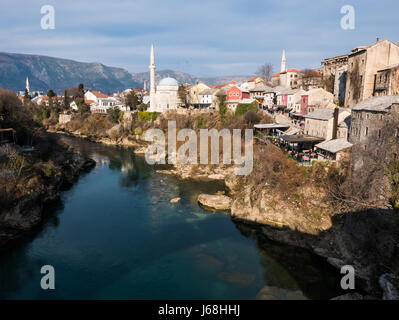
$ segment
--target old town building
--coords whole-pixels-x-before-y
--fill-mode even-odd
[[[386,117],[390,112],[399,112],[399,94],[394,96],[389,96],[373,97],[365,100],[354,106],[352,109],[351,121],[349,137],[349,141],[354,144],[365,144],[370,138],[374,141],[378,139],[381,135],[383,127],[386,125]]]
[[[349,109],[339,108],[337,107],[333,109],[319,109],[305,116],[305,122],[304,133],[312,136],[322,138],[326,140],[329,140],[338,138],[338,126],[348,118],[352,115]]]
[[[389,66],[399,63],[399,46],[391,41],[377,39],[377,42],[366,47],[358,47],[353,50],[348,59],[348,67],[346,83],[345,106],[352,108],[358,103],[372,96],[373,96],[377,74],[379,70],[383,70]]]
[[[399,95],[399,64],[395,64],[383,69],[378,71],[375,80],[374,96],[393,95]]]

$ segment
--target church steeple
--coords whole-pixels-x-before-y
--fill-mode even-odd
[[[281,65],[281,71],[279,72],[282,72],[286,70],[286,56],[285,49],[284,49],[282,54]]]

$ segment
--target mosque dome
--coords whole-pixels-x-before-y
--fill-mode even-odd
[[[177,86],[179,85],[176,79],[169,77],[162,79],[159,83],[158,85],[161,86]]]

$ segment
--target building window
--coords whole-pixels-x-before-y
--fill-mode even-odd
[[[368,136],[368,127],[366,127],[365,130],[365,136]]]

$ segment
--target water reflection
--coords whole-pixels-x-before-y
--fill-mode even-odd
[[[212,183],[177,179],[172,176],[156,174],[155,168],[147,165],[143,157],[135,156],[131,150],[104,146],[77,139],[62,138],[78,151],[96,160],[97,165],[90,173],[83,175],[73,187],[63,192],[60,201],[46,207],[49,214],[44,224],[36,234],[12,250],[0,256],[0,298],[69,299],[254,299],[259,295],[264,298],[328,298],[335,295],[336,272],[305,251],[267,241],[256,228],[232,222],[226,213],[208,213],[197,206],[198,193],[225,191],[225,186],[219,182]],[[55,292],[45,292],[39,288],[40,278],[40,266],[48,263],[55,267],[57,278]],[[181,197],[181,202],[171,205],[170,198]]]

